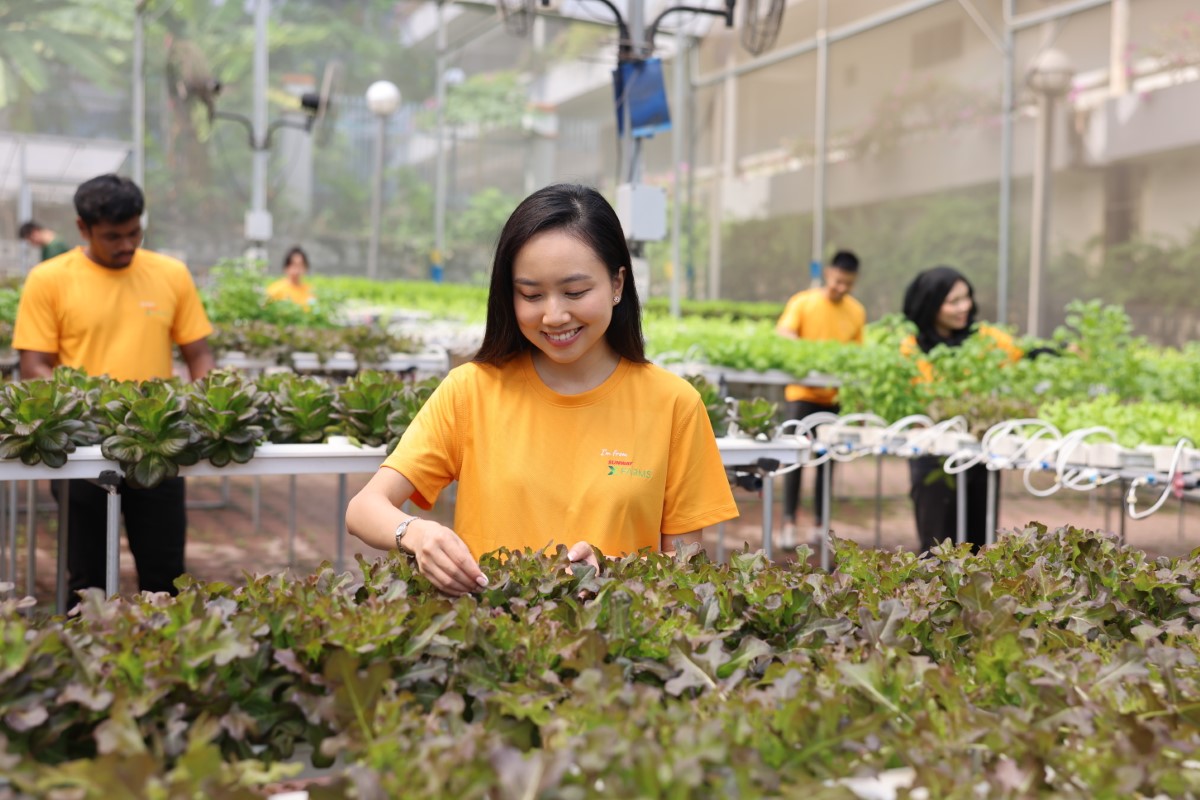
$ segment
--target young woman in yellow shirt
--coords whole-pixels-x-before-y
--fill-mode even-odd
[[[638,302],[624,233],[612,207],[592,188],[564,184],[545,188],[524,199],[503,227],[494,260],[484,341],[473,361],[451,371],[408,428],[395,451],[347,509],[348,530],[378,549],[400,548],[415,555],[420,571],[443,592],[458,597],[488,584],[476,561],[481,554],[501,547],[540,550],[560,544],[569,546],[570,560],[599,566],[592,547],[609,557],[648,549],[671,552],[682,543],[699,541],[703,528],[738,515],[703,402],[688,382],[646,361]],[[427,510],[450,481],[459,481],[453,529],[400,510],[407,499]]]
[[[1009,363],[1020,359],[1023,354],[1008,334],[994,327],[975,323],[977,309],[971,284],[960,272],[949,266],[938,266],[919,273],[906,289],[903,310],[906,318],[917,326],[917,335],[908,337],[900,347],[906,355],[927,354],[937,346],[959,347],[972,336],[985,336],[1007,354]],[[943,459],[935,456],[922,456],[909,461],[912,498],[921,550],[927,550],[947,538],[953,540],[957,532],[957,490],[942,470]],[[986,541],[986,467],[978,465],[956,476],[955,480],[966,480],[966,540],[978,548]],[[920,358],[917,365],[923,382],[937,380],[933,366],[927,359]]]
[[[296,245],[288,251],[284,258],[284,277],[269,284],[266,291],[270,301],[289,301],[307,310],[315,301],[315,296],[309,283],[304,280],[309,271],[309,262],[306,252]]]

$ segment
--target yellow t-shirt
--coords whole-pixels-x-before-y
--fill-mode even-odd
[[[310,285],[304,282],[297,286],[285,277],[271,283],[266,290],[268,298],[273,301],[289,301],[307,309],[314,302],[315,298]]]
[[[528,352],[501,367],[472,363],[453,369],[427,402],[384,464],[405,476],[415,486],[414,503],[428,510],[446,484],[459,480],[454,527],[476,557],[499,547],[540,549],[585,540],[612,556],[660,547],[660,534],[682,534],[739,516],[710,423],[699,395],[686,381],[656,366],[621,361],[612,375],[597,388],[578,395],[561,395],[548,388],[537,375]]]
[[[984,324],[979,324],[977,331],[977,335],[990,338],[995,346],[1005,352],[1008,363],[1015,363],[1024,355],[1023,351],[1017,346],[1010,335],[1000,329]],[[914,382],[921,383],[928,383],[933,381],[935,377],[933,366],[931,362],[924,358],[919,358],[916,365],[921,375]],[[901,342],[901,354],[907,356],[919,355],[920,349],[915,336],[910,335]]]
[[[866,318],[865,309],[859,301],[848,295],[837,303],[830,301],[823,288],[814,288],[797,293],[790,298],[776,325],[778,331],[791,333],[801,339],[819,341],[833,341],[845,343],[863,343]],[[837,390],[832,388],[821,388],[790,385],[785,390],[786,401],[801,401],[833,406],[837,400]]]
[[[118,380],[142,380],[172,377],[173,344],[188,345],[213,333],[190,273],[181,261],[139,248],[128,268],[110,269],[91,261],[80,246],[34,267],[23,285],[13,337],[13,349],[57,353],[60,363],[81,369],[91,376],[106,374]]]

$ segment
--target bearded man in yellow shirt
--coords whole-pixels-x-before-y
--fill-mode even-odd
[[[213,332],[190,274],[184,263],[141,248],[144,198],[140,188],[130,180],[109,173],[80,184],[74,197],[78,229],[84,244],[31,269],[23,288],[12,343],[19,352],[22,379],[48,378],[59,364],[122,380],[169,378],[173,373],[173,346],[177,344],[193,381],[210,372],[215,363],[206,338]],[[184,480],[176,477],[152,489],[135,489],[121,483],[122,507],[129,544],[136,563],[140,590],[175,593],[174,580],[184,573],[186,522]],[[68,570],[73,604],[78,589],[105,586],[106,491],[89,481],[72,480],[69,493]]]
[[[838,251],[823,270],[823,285],[797,293],[791,297],[776,325],[777,334],[786,338],[862,344],[866,320],[865,308],[850,294],[857,280],[860,261],[852,251]],[[802,419],[811,414],[821,412],[839,413],[836,388],[790,385],[785,389],[786,419]],[[785,474],[784,526],[781,533],[781,546],[787,548],[796,544],[796,516],[799,504],[801,469]],[[821,520],[824,506],[824,472],[818,469],[814,490],[814,526]],[[828,473],[832,479],[832,463]]]

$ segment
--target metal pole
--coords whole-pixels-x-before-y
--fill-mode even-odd
[[[295,555],[297,532],[297,479],[296,475],[290,475],[289,480],[288,542],[288,567],[295,567]]]
[[[36,572],[36,523],[37,501],[37,486],[36,481],[30,480],[27,487],[27,516],[26,529],[28,550],[27,555],[26,596],[35,596],[36,590],[35,576]]]
[[[436,135],[436,160],[434,226],[434,251],[431,255],[431,277],[436,281],[441,281],[445,244],[445,221],[447,198],[447,159],[445,151],[445,119],[446,89],[445,73],[447,69],[447,34],[444,16],[444,1],[438,0],[436,10],[437,14],[435,95]],[[480,147],[481,143],[477,138],[476,147]]]
[[[385,115],[378,115],[374,149],[374,170],[372,186],[370,237],[367,264],[367,277],[373,280],[378,277],[378,266],[381,220],[384,164],[384,142],[386,134],[387,119]]]
[[[255,39],[253,69],[254,88],[253,105],[254,151],[252,157],[252,182],[251,211],[256,214],[265,213],[267,206],[267,176],[269,153],[266,143],[266,134],[268,126],[268,107],[267,94],[269,75],[268,28],[270,0],[257,0],[255,6]],[[261,247],[266,242],[255,242]]]
[[[1025,13],[1012,18],[1011,27],[1018,31],[1065,18],[1094,9],[1109,6],[1113,0],[1076,0],[1076,2],[1063,4],[1040,11]]]
[[[1126,531],[1126,527],[1128,515],[1123,499],[1127,496],[1128,482],[1122,477],[1119,482],[1119,499],[1121,502],[1121,506],[1119,510],[1120,517],[1119,532],[1119,542],[1123,545],[1127,544]]]
[[[686,110],[688,38],[681,27],[675,33],[676,52],[673,78],[674,88],[675,128],[672,138],[673,180],[672,237],[672,271],[670,281],[669,309],[672,317],[677,318],[681,316],[682,255],[681,240],[681,231],[683,196],[683,167]]]
[[[139,187],[145,187],[144,150],[145,128],[145,104],[144,65],[145,55],[144,32],[145,21],[144,17],[147,0],[138,0],[135,7],[135,13],[133,35],[132,74],[132,178]]]
[[[695,194],[696,132],[692,122],[696,117],[695,108],[695,88],[692,82],[696,57],[694,48],[689,48],[687,61],[689,90],[687,96],[685,115],[688,125],[680,130],[686,130],[687,159],[689,166],[686,181],[687,212],[686,225],[687,250],[686,265],[681,265],[681,269],[686,268],[688,279],[687,293],[689,298],[695,298],[694,270],[695,258],[695,232],[694,228],[695,214],[694,198]]]
[[[1130,17],[1130,0],[1113,0],[1111,6],[1110,64],[1109,69],[1109,94],[1114,97],[1128,94],[1130,87],[1129,77],[1126,70],[1126,59],[1129,43]]]
[[[824,258],[826,182],[828,51],[827,25],[827,0],[819,0],[818,7],[816,94],[814,130],[815,143],[813,185],[813,226],[811,260],[819,264]]]
[[[763,475],[762,533],[764,554],[769,561],[772,557],[773,510],[774,500],[774,490],[773,483],[775,474],[771,471],[765,471]]]
[[[1004,32],[1002,108],[1001,127],[1001,150],[998,249],[997,298],[997,321],[1007,324],[1008,318],[1011,251],[1011,225],[1013,148],[1015,88],[1014,65],[1015,35],[1010,24],[1015,0],[1004,0]]]
[[[18,160],[18,181],[17,212],[18,220],[22,223],[32,218],[32,195],[28,177],[27,146],[24,138],[20,138]],[[22,268],[24,272],[38,261],[39,254],[34,252],[22,239]]]
[[[956,477],[956,544],[962,544],[967,541],[967,532],[966,528],[967,522],[967,495],[966,491],[967,485],[967,471],[962,471]]]
[[[0,583],[7,581],[9,577],[9,567],[7,561],[7,541],[10,534],[8,528],[7,502],[9,495],[6,483],[0,487]],[[15,574],[12,579],[15,581]]]
[[[633,136],[632,109],[630,86],[631,81],[625,83],[622,95],[624,127],[622,139],[622,153],[625,165],[622,171],[623,179],[632,185],[638,183],[639,159],[641,141]],[[633,62],[642,61],[646,48],[644,38],[644,4],[639,2],[627,3],[628,27]]]
[[[725,527],[725,523],[723,522],[717,524],[717,543],[716,560],[718,564],[724,563],[725,557],[725,546],[724,541]]]
[[[773,66],[817,49],[818,44],[815,37],[776,49],[767,54],[741,63],[727,62],[726,67],[719,72],[697,77],[693,80],[693,87],[704,88],[720,83],[732,75],[743,75]],[[913,1],[870,16],[828,32],[828,42],[835,43],[868,32],[942,4],[947,0],[913,0]]]
[[[1106,532],[1112,532],[1111,514],[1112,506],[1112,483],[1105,484],[1104,493],[1104,528]]]
[[[1055,103],[1053,96],[1042,91],[1039,95],[1039,111],[1034,165],[1031,231],[1032,242],[1029,275],[1027,332],[1028,336],[1037,337],[1040,333],[1041,289],[1042,273],[1047,253],[1049,229],[1047,216],[1051,179],[1051,153],[1053,137],[1053,116]]]
[[[878,549],[882,546],[882,523],[883,507],[882,484],[883,460],[882,455],[875,456],[876,464],[876,492],[875,515],[875,548]]]
[[[19,489],[17,481],[10,481],[9,486],[9,505],[8,512],[9,516],[8,535],[8,558],[9,578],[15,587],[17,576],[17,568],[18,550],[17,535],[19,520]]]
[[[736,45],[731,41],[726,58],[726,76],[723,82],[721,107],[722,125],[720,138],[714,136],[714,163],[719,166],[714,171],[710,196],[710,230],[708,299],[715,300],[720,298],[723,248],[721,219],[723,215],[724,197],[728,191],[734,172],[735,149],[733,140],[736,115],[736,86],[732,68],[735,63]],[[718,151],[715,146],[719,140],[721,146]]]
[[[823,472],[822,491],[823,504],[820,523],[821,527],[821,540],[820,544],[821,556],[821,568],[827,572],[831,566],[831,557],[829,536],[830,532],[830,527],[832,496],[831,488],[832,478],[832,461],[827,460],[817,468]]]
[[[118,489],[121,477],[113,471],[103,471],[100,476],[100,484],[107,490],[106,543],[105,597],[110,598],[119,592],[119,537],[121,506],[121,499]]]
[[[260,533],[261,529],[261,476],[256,475],[253,480],[251,504],[252,524],[252,529],[254,534]]]
[[[985,543],[989,545],[995,542],[998,525],[997,501],[999,476],[999,470],[987,470],[987,495],[985,516],[987,525]]]
[[[67,571],[68,557],[68,544],[70,489],[72,483],[68,480],[63,480],[59,482],[58,504],[57,556],[56,571],[56,613],[63,614],[67,611],[68,591]]]
[[[345,559],[344,555],[346,530],[345,521],[345,513],[347,502],[347,477],[344,473],[338,475],[338,491],[336,515],[336,557],[335,564],[337,573],[343,572]]]
[[[1185,497],[1181,496],[1178,499],[1179,513],[1178,511],[1177,538],[1179,542],[1183,542],[1185,538],[1186,520],[1186,509],[1187,501]]]

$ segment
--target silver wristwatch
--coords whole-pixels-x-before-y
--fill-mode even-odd
[[[395,529],[394,533],[396,546],[398,550],[402,550],[402,541],[410,525],[421,518],[412,516],[399,523]]]

